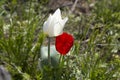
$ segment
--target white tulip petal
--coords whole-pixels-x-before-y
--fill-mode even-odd
[[[63,27],[68,20],[68,17],[67,17],[63,19],[62,21]]]
[[[43,25],[43,30],[45,34],[46,32],[46,35],[49,31],[50,25],[52,21],[52,18],[53,20],[51,13],[49,17],[47,20],[48,21],[45,21]]]
[[[45,21],[43,25],[43,29],[44,33],[46,33],[48,29],[47,28],[47,22]]]
[[[60,26],[60,28],[58,27],[59,30],[62,30],[63,30],[64,26],[68,19],[67,17],[65,18],[62,20],[61,20],[58,22]],[[56,27],[57,27],[57,26],[56,25]],[[60,31],[61,32],[63,31]]]
[[[48,19],[48,29],[47,27],[48,31],[47,30],[49,37],[53,32],[53,25],[54,27],[53,21],[54,19],[52,15],[51,16],[49,21]]]
[[[50,25],[52,21],[52,18],[53,20],[51,13],[47,21],[47,23]]]
[[[54,33],[54,27],[52,27],[48,29],[50,30],[47,32],[49,32],[48,36],[49,34],[49,37],[55,36],[53,35]]]
[[[63,27],[59,22],[55,24],[54,27],[54,36],[58,36],[58,35],[62,34],[63,30]]]
[[[59,8],[54,12],[53,16],[55,20],[56,18],[57,21],[62,19],[61,16],[61,12]]]

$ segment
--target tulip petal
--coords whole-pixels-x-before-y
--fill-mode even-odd
[[[61,20],[54,25],[54,35],[57,36],[61,34],[62,34],[64,26],[68,19],[67,16],[65,19]]]
[[[54,27],[54,36],[58,36],[58,35],[62,34],[63,30],[63,28],[61,24],[61,22],[60,24],[59,22],[55,24]]]
[[[48,34],[49,32],[50,26],[52,22],[52,18],[53,20],[51,13],[49,17],[47,20],[48,21],[45,21],[43,25],[43,29],[44,33]]]
[[[50,25],[48,26],[50,26],[49,31],[49,35],[50,37],[59,35],[61,32],[60,26],[61,26],[59,22],[63,19],[61,17],[61,13],[60,9],[57,9],[52,16],[52,20],[53,19]]]
[[[70,50],[73,45],[74,41],[74,40],[73,36],[65,32],[62,33],[62,34],[56,37],[55,44],[56,50],[62,55],[66,55]]]
[[[47,22],[45,21],[43,25],[43,31],[46,35],[48,30],[47,27]]]
[[[62,20],[62,19],[57,22],[55,21],[57,20],[54,20],[54,24],[52,23],[54,25],[50,25],[54,27],[51,27],[49,31],[51,31],[49,33],[51,38],[53,36],[58,36],[62,34],[63,33],[63,29],[66,22],[67,22],[68,18],[66,16],[66,18]]]
[[[67,17],[63,19],[62,22],[63,28],[65,24],[68,20],[68,17]]]
[[[61,16],[61,12],[59,8],[54,12],[53,17],[54,19],[58,21],[62,19]]]

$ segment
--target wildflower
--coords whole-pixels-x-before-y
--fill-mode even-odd
[[[44,22],[43,27],[43,32],[49,36],[50,37],[54,37],[62,34],[63,32],[63,30],[64,26],[68,19],[67,17],[63,19],[61,17],[61,13],[60,9],[57,9],[53,15],[50,14],[49,19],[48,17],[47,21]]]
[[[62,55],[66,55],[69,51],[73,45],[74,40],[73,36],[69,34],[64,32],[64,33],[56,37],[56,44],[55,42],[56,50]]]

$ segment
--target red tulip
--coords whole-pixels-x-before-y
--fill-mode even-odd
[[[73,45],[74,40],[73,36],[69,34],[64,32],[65,33],[63,33],[60,35],[56,37],[56,44],[55,42],[56,50],[62,55],[66,55],[69,51]]]

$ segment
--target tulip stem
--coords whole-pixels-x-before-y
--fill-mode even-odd
[[[59,64],[62,60],[62,57],[64,56],[60,55],[59,62]]]
[[[48,37],[48,62],[51,67],[51,63],[50,52],[50,37]]]

